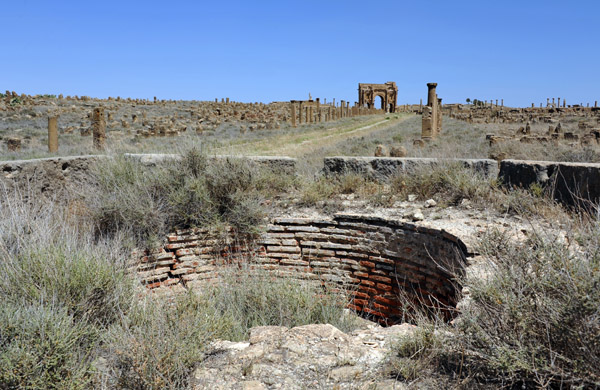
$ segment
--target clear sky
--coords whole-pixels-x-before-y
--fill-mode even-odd
[[[32,94],[44,93],[101,97],[115,96],[147,98],[208,100],[225,97],[238,101],[274,101],[307,98],[309,92],[315,97],[356,102],[358,83],[395,81],[399,87],[398,103],[417,103],[422,98],[426,100],[426,82],[438,82],[438,94],[446,102],[464,102],[466,98],[486,100],[503,98],[506,105],[523,106],[546,101],[547,97],[567,98],[567,104],[600,102],[600,0],[574,1],[488,1],[310,1],[117,1],[3,0],[0,9],[2,36],[0,47],[0,89]]]

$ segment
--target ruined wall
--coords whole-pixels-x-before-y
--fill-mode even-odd
[[[104,155],[86,155],[82,156],[56,157],[39,159],[6,161],[0,162],[0,190],[5,188],[10,191],[16,190],[20,191],[25,195],[42,195],[50,198],[59,197],[71,191],[78,192],[83,186],[94,184],[96,180],[91,172],[94,166],[104,159],[112,157]],[[269,156],[214,156],[211,158],[243,158],[250,162],[277,172],[292,174],[296,172],[296,159],[287,157]],[[170,154],[125,154],[126,158],[136,160],[145,166],[154,166],[172,160],[180,158],[180,155]]]
[[[600,164],[538,161],[503,160],[500,164],[499,177],[505,185],[528,188],[535,183],[550,190],[555,200],[568,205],[574,205],[591,206],[590,202],[594,205],[600,204]]]
[[[437,164],[452,163],[459,164],[476,172],[486,177],[496,177],[498,173],[498,165],[497,161],[489,159],[446,159],[424,158],[405,158],[383,157],[356,157],[337,156],[324,158],[324,173],[328,175],[339,174],[354,173],[372,177],[382,178],[393,175],[403,170],[408,170],[423,166],[433,166]]]
[[[456,306],[458,286],[454,282],[454,274],[462,274],[467,252],[465,245],[457,238],[443,231],[376,217],[356,215],[337,215],[333,220],[276,218],[266,228],[266,232],[256,241],[251,243],[233,242],[230,236],[224,241],[203,228],[178,231],[168,236],[168,242],[161,248],[137,257],[136,269],[143,283],[150,289],[171,288],[202,288],[219,277],[219,270],[226,264],[245,264],[252,268],[265,270],[279,276],[330,282],[348,287],[353,295],[350,307],[377,320],[390,324],[402,322],[402,305],[401,290],[411,299],[421,299],[428,303],[447,306],[445,310],[448,317],[452,316],[452,307]]]

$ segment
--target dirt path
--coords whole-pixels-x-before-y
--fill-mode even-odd
[[[277,155],[295,157],[300,157],[308,155],[317,148],[335,144],[351,138],[362,137],[371,133],[377,131],[396,125],[400,122],[409,118],[409,115],[401,115],[399,118],[383,119],[379,117],[367,123],[356,124],[352,123],[345,126],[334,127],[327,129],[311,129],[305,132],[299,133],[291,133],[278,135],[271,138],[259,140],[222,148],[215,149],[217,151],[225,151],[250,155]]]

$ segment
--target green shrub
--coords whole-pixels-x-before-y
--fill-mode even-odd
[[[422,199],[436,198],[440,201],[450,205],[457,205],[462,199],[475,200],[485,200],[489,198],[489,194],[496,188],[496,184],[493,180],[487,179],[481,175],[457,163],[441,163],[431,166],[421,166],[405,171],[401,171],[392,178],[390,183],[392,191],[405,198],[410,194],[416,194]]]
[[[165,196],[168,190],[165,183],[158,177],[159,169],[149,169],[132,160],[121,157],[116,157],[112,160],[104,161],[97,165],[95,173],[98,181],[98,187],[91,189],[89,206],[98,234],[103,235],[125,231],[137,242],[143,242],[150,243],[157,240],[165,230],[165,218],[168,206]]]
[[[50,245],[46,247],[29,248],[16,256],[2,259],[0,263],[0,272],[3,276],[0,280],[0,296],[5,302],[29,304],[50,303],[64,307],[68,314],[79,320],[83,318],[90,322],[108,324],[114,322],[126,307],[122,307],[132,293],[132,286],[123,269],[116,264],[102,257],[102,253],[80,248],[70,248],[60,245]]]
[[[202,360],[205,349],[213,338],[223,336],[230,325],[220,317],[210,312],[211,307],[197,297],[190,295],[174,297],[174,302],[167,302],[158,298],[148,298],[138,303],[123,321],[111,328],[104,337],[111,373],[108,381],[113,387],[121,389],[188,389],[190,376],[194,367]]]
[[[400,342],[392,362],[395,372],[409,380],[424,374],[428,376],[440,375],[458,387],[478,389],[487,386],[509,388],[600,388],[600,289],[600,225],[596,222],[591,226],[575,229],[572,242],[553,235],[533,234],[523,243],[503,233],[490,232],[481,241],[479,251],[485,260],[480,266],[481,272],[469,274],[462,282],[469,294],[453,327],[443,323],[423,322],[425,334],[418,333]],[[448,334],[441,343],[423,336],[433,328],[439,334]]]
[[[113,234],[119,231],[128,231],[139,245],[153,246],[166,232],[175,228],[228,225],[233,226],[238,234],[255,234],[264,216],[260,186],[264,187],[264,182],[260,183],[260,170],[241,159],[208,159],[196,149],[191,149],[183,155],[181,159],[168,162],[153,168],[146,167],[131,159],[117,158],[103,162],[97,171],[98,186],[90,196],[94,199],[91,203],[92,214],[97,226],[97,231],[103,234]]]
[[[92,360],[97,344],[98,336],[95,328],[84,322],[77,321],[64,308],[54,305],[33,305],[3,302],[0,305],[0,389],[52,389],[73,390],[90,388],[92,377]]]
[[[534,383],[539,386],[570,385],[600,386],[600,376],[597,369],[600,364],[600,280],[599,225],[579,233],[580,247],[571,246],[558,237],[534,235],[525,243],[516,243],[500,233],[489,234],[482,242],[481,252],[489,261],[490,276],[483,278],[468,279],[471,301],[466,309],[459,327],[460,341],[466,348],[481,357],[476,363],[510,382]]]

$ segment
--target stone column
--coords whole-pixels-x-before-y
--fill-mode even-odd
[[[299,124],[302,124],[303,122],[303,109],[302,102],[299,102]]]
[[[559,107],[560,109],[561,105],[560,103],[561,99],[559,96],[557,99],[557,107]]]
[[[428,90],[428,95],[427,106],[432,107],[433,107],[436,102],[437,102],[437,98],[436,91],[437,83],[429,83],[427,84]]]
[[[422,131],[421,138],[426,140],[433,139],[433,128],[432,107],[428,106],[424,106],[422,110]]]
[[[58,151],[58,128],[57,124],[58,116],[48,117],[48,150],[50,153],[54,153]]]
[[[501,106],[503,109],[504,106],[503,99],[501,99]]]
[[[297,127],[296,120],[296,105],[293,101],[291,104],[291,123],[293,127]]]
[[[549,107],[550,103],[549,102],[549,98],[547,98],[547,103],[546,107]]]
[[[313,107],[311,104],[308,108],[307,119],[307,123],[312,123],[313,121]]]
[[[96,149],[104,149],[105,145],[106,133],[106,122],[104,116],[104,108],[95,108],[93,112],[92,118],[93,140],[93,144]]]
[[[345,114],[344,109],[345,105],[345,101],[343,100],[342,99],[340,104],[341,106],[341,113],[340,117],[342,118],[346,115],[343,114]]]
[[[498,106],[498,99],[496,99],[495,103],[496,109]]]
[[[567,107],[566,106],[566,99],[563,99],[563,108]]]
[[[229,101],[229,97],[226,97],[226,102],[228,105]]]
[[[442,132],[442,98],[438,98],[438,109],[436,118],[436,135]]]

